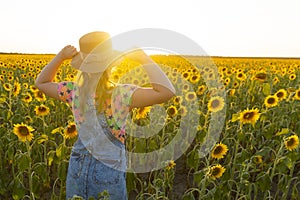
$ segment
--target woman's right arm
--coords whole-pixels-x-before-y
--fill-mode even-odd
[[[54,78],[59,67],[65,60],[70,59],[75,55],[78,53],[75,47],[69,45],[65,47],[64,47],[42,70],[38,76],[35,82],[36,87],[46,95],[53,98],[60,99],[58,95],[57,88],[58,83],[53,82]]]
[[[131,108],[137,107],[141,107],[150,106],[155,104],[159,104],[167,101],[174,96],[176,92],[174,87],[171,82],[166,75],[161,69],[142,49],[137,49],[125,56],[138,62],[143,65],[144,70],[145,70],[149,78],[152,87],[148,88],[137,88],[132,95]]]

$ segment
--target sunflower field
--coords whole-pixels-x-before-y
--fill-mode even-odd
[[[136,126],[149,128],[151,118],[161,128],[156,135],[143,140],[130,136],[126,137],[126,146],[129,150],[137,152],[149,152],[166,146],[178,132],[181,122],[186,117],[196,125],[188,128],[195,131],[196,135],[190,143],[189,147],[179,158],[166,162],[163,168],[143,173],[127,173],[127,187],[129,199],[233,199],[237,200],[248,199],[300,199],[300,158],[299,147],[300,125],[300,59],[276,58],[237,58],[211,57],[216,70],[212,70],[211,63],[206,65],[199,57],[191,57],[192,64],[179,56],[153,55],[152,58],[163,68],[178,92],[170,101],[160,105],[165,111],[165,117],[153,117],[153,107],[133,109],[129,116],[134,126],[127,131],[136,131]],[[65,199],[65,184],[69,157],[72,146],[78,136],[72,113],[67,104],[47,97],[35,87],[34,82],[41,69],[52,59],[53,55],[0,54],[0,104],[1,108],[0,119],[0,199]],[[131,60],[125,60],[112,71],[111,81],[131,83],[143,86],[147,84],[147,78]],[[208,133],[211,122],[220,132],[209,152],[203,156],[199,153]],[[77,72],[71,67],[69,62],[65,62],[56,74],[55,81],[74,81]],[[223,116],[224,121],[211,121],[213,114]],[[135,76],[124,77],[128,72],[136,67]],[[98,196],[104,199],[109,199],[109,194],[105,191]]]

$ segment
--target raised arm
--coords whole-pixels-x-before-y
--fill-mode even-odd
[[[54,98],[59,99],[59,97],[57,91],[57,83],[53,82],[53,80],[55,76],[58,69],[64,60],[71,59],[71,58],[78,53],[75,47],[74,47],[70,45],[66,46],[51,60],[49,64],[44,67],[38,76],[35,82],[35,84],[37,88],[48,96]]]
[[[140,49],[138,49],[133,52],[125,56],[131,59],[137,61],[142,64],[150,80],[152,87],[148,88],[139,88],[132,94],[131,108],[138,107],[143,107],[162,103],[167,101],[174,96],[176,92],[174,87],[171,82],[166,75],[156,63],[146,54]]]

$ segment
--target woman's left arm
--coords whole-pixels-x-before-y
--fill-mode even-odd
[[[46,95],[53,98],[60,99],[57,92],[57,87],[58,83],[53,82],[53,80],[55,76],[58,69],[63,62],[64,61],[71,58],[78,53],[75,47],[68,45],[63,48],[51,61],[51,62],[44,67],[38,76],[35,82],[36,87]]]

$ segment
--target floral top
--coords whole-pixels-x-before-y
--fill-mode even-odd
[[[131,104],[131,97],[133,93],[137,87],[136,85],[126,84],[120,84],[115,88],[111,99],[106,99],[105,110],[105,114],[107,123],[109,127],[111,133],[120,141],[124,144],[125,132],[125,123],[126,117],[129,112],[129,108]],[[77,88],[74,82],[69,82],[65,81],[58,84],[58,92],[60,99],[64,102],[68,103],[73,113],[75,120],[78,122],[82,121],[83,119],[80,113],[78,98],[74,95]]]

